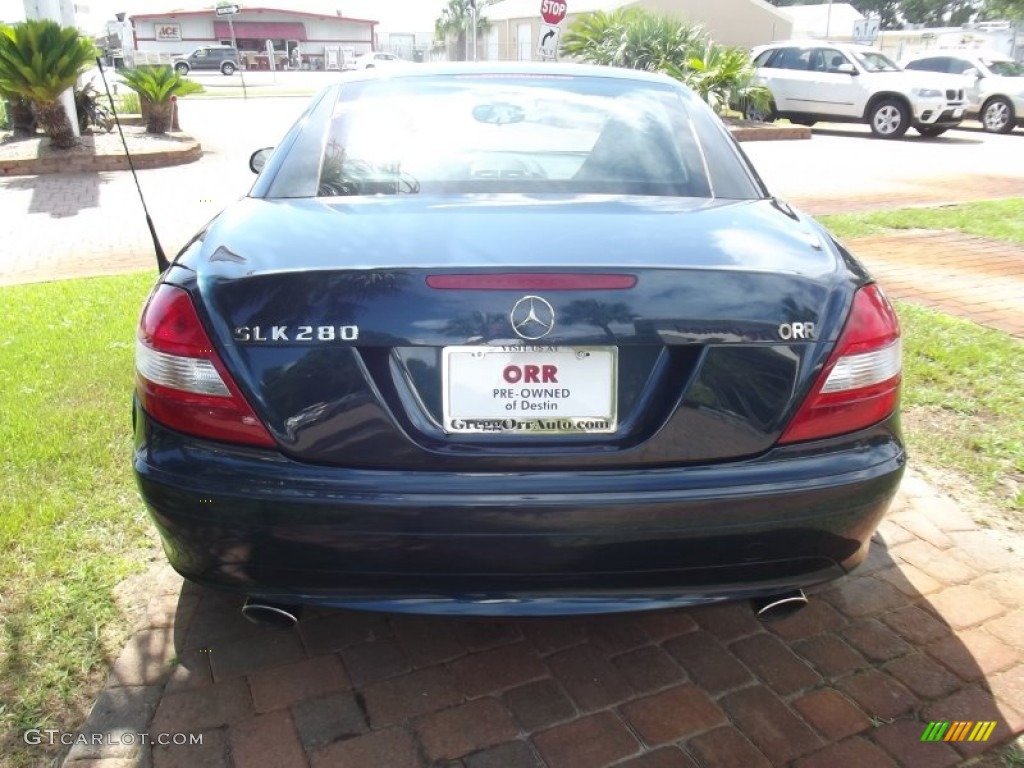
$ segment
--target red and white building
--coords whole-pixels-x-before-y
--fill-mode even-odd
[[[246,7],[230,17],[218,16],[213,8],[198,10],[137,14],[131,15],[136,63],[169,59],[176,55],[186,55],[200,46],[232,45],[232,30],[244,66],[250,69],[270,69],[270,48],[273,48],[274,68],[341,69],[354,56],[374,49],[376,21],[366,19],[275,8]]]

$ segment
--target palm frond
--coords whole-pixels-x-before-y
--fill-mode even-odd
[[[765,98],[766,90],[753,84],[754,70],[747,52],[743,49],[721,45],[713,41],[701,26],[687,24],[673,18],[633,6],[609,13],[599,12],[583,14],[572,24],[563,39],[562,54],[589,63],[661,72],[681,81],[718,112],[745,99],[758,103]]]
[[[204,91],[203,87],[199,84],[184,77],[167,64],[156,66],[142,66],[122,71],[121,75],[128,87],[139,94],[140,98],[151,103],[161,103],[168,100],[172,96],[185,96]]]
[[[16,94],[37,104],[54,104],[63,92],[75,84],[79,75],[94,59],[96,50],[90,41],[80,36],[76,29],[62,27],[52,20],[30,20],[16,25],[0,27],[0,87],[6,92]]]

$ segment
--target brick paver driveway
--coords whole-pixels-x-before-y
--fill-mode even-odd
[[[202,734],[202,745],[138,747],[105,736],[101,745],[74,747],[65,768],[110,768],[128,765],[179,766],[398,768],[417,766],[483,768],[628,766],[635,768],[794,766],[800,768],[939,767],[953,765],[1024,731],[1024,568],[1020,542],[979,529],[953,504],[911,473],[864,566],[851,577],[813,591],[808,608],[776,623],[760,623],[743,603],[664,612],[567,619],[481,620],[415,617],[339,611],[309,613],[295,630],[275,631],[249,625],[239,614],[240,599],[184,586],[169,574],[148,606],[149,625],[125,647],[83,733]],[[990,741],[922,743],[921,737],[929,721],[996,721]]]

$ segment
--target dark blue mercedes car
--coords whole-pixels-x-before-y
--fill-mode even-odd
[[[799,604],[802,588],[839,577],[859,565],[899,483],[905,460],[899,429],[900,333],[894,310],[860,263],[819,224],[770,195],[718,117],[678,82],[659,75],[573,65],[426,66],[353,74],[319,94],[276,148],[252,156],[259,175],[249,195],[213,220],[163,272],[142,313],[138,331],[134,471],[173,568],[194,583],[247,595],[249,616],[289,623],[299,603],[437,613],[528,614],[618,611],[744,598]]]

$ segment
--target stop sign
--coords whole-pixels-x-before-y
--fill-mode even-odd
[[[564,20],[567,9],[567,4],[562,0],[542,0],[541,7],[541,14],[545,22],[551,25],[556,25],[560,23]]]

